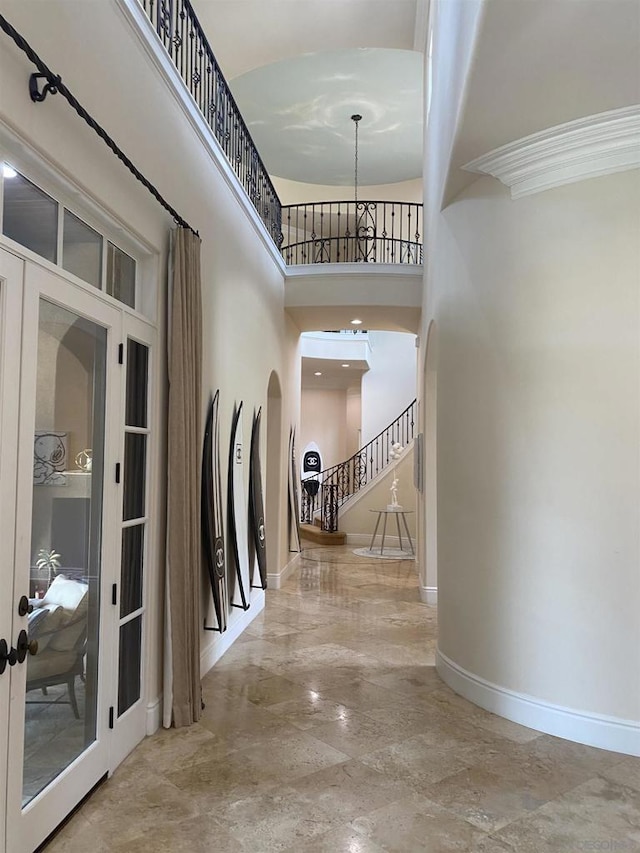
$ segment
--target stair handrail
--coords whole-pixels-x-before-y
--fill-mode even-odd
[[[312,524],[316,507],[318,490],[313,494],[305,488],[305,482],[320,482],[320,495],[321,529],[327,532],[336,532],[338,528],[338,510],[346,501],[374,479],[394,461],[390,456],[392,445],[399,442],[404,448],[415,438],[415,418],[417,399],[414,399],[400,415],[377,435],[346,460],[323,470],[319,473],[302,479],[301,522]]]

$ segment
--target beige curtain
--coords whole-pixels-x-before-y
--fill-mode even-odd
[[[167,620],[165,658],[164,722],[178,727],[190,725],[201,717],[200,654],[201,528],[200,523],[201,417],[201,360],[202,356],[200,238],[188,229],[179,227],[174,233],[171,263],[168,329],[168,370],[169,384],[168,407],[167,574]]]

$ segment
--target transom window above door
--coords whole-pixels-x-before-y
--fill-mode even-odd
[[[2,233],[9,238],[132,308],[136,308],[137,263],[133,258],[63,205],[5,162],[0,175],[2,186]]]

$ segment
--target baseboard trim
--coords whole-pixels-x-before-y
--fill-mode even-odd
[[[422,602],[428,605],[437,606],[438,598],[438,587],[425,587],[421,585],[420,588],[420,597]]]
[[[279,573],[267,573],[267,587],[273,589],[280,589],[283,584],[299,566],[300,558],[302,552],[297,552],[292,558],[283,568]]]
[[[480,707],[512,721],[539,731],[575,742],[629,755],[640,756],[640,724],[634,721],[583,712],[545,702],[491,683],[465,670],[438,649],[436,653],[436,667],[439,675],[454,691]]]
[[[147,705],[146,714],[145,734],[149,736],[155,733],[159,728],[161,724],[162,702],[162,693]]]
[[[201,678],[206,674],[233,644],[249,625],[262,611],[265,606],[265,591],[261,589],[252,591],[250,606],[247,611],[232,609],[227,630],[222,634],[214,635],[211,643],[200,651],[200,664]]]

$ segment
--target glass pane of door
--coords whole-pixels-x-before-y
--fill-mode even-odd
[[[118,677],[118,717],[120,717],[139,700],[141,693],[142,640],[143,634],[143,580],[145,548],[147,459],[149,431],[147,421],[149,348],[129,337],[127,343],[125,428],[124,445],[123,516],[120,600],[119,662]]]
[[[118,706],[118,717],[125,713],[140,697],[141,648],[142,638],[141,630],[142,626],[142,616],[138,616],[130,621],[125,623],[120,627],[119,648]]]
[[[29,640],[38,640],[38,654],[27,659],[22,805],[28,803],[96,740],[96,730],[101,552],[107,332],[103,327],[41,297],[40,301],[37,350],[36,414],[34,443],[30,594],[34,608],[29,617]]]
[[[120,617],[124,618],[142,607],[143,599],[143,568],[144,546],[144,522],[123,528],[122,534],[120,605]]]
[[[147,427],[147,383],[149,351],[147,346],[129,338],[127,342],[127,370],[126,393],[126,424],[130,427]]]

